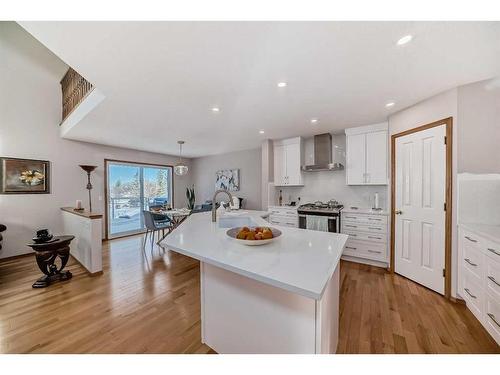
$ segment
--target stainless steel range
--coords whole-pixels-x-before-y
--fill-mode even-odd
[[[340,231],[340,213],[344,205],[339,204],[336,200],[331,200],[326,203],[319,201],[302,205],[298,207],[299,224],[299,228],[314,230],[325,231],[339,233]]]

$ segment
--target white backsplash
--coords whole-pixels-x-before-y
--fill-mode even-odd
[[[471,223],[493,225],[500,225],[500,174],[478,174],[462,173],[458,175],[458,223]]]
[[[384,209],[388,207],[387,203],[388,189],[387,185],[375,186],[350,186],[346,185],[346,175],[345,170],[341,171],[303,172],[304,186],[300,187],[275,187],[274,203],[270,198],[270,204],[278,204],[279,190],[282,190],[283,199],[283,203],[288,203],[291,201],[297,201],[299,196],[301,204],[313,202],[318,200],[326,202],[331,199],[335,199],[346,207],[355,206],[362,208],[372,208],[374,204],[374,194],[378,192],[379,194],[380,207]],[[332,154],[334,162],[339,162],[345,166],[345,135],[338,135],[332,134]],[[313,152],[313,138],[304,139],[305,164],[312,164],[314,159]]]

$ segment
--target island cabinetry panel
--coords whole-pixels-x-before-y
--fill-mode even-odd
[[[459,226],[458,255],[458,293],[465,300],[467,308],[471,311],[496,341],[500,345],[500,234],[498,234],[498,240],[494,241],[473,230],[469,230],[466,224]]]
[[[274,165],[274,186],[302,186],[303,183],[301,167],[303,160],[303,150],[302,139],[299,137],[276,141],[273,143]]]
[[[293,353],[313,354],[318,353],[336,353],[338,339],[338,309],[339,275],[338,266],[326,287],[321,300],[316,300],[263,283],[202,262],[201,267],[202,331],[202,341],[219,353],[264,353],[268,354]]]
[[[348,185],[386,185],[388,182],[388,123],[382,123],[380,124],[346,129],[346,181]]]

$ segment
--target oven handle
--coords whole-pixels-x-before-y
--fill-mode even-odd
[[[340,216],[326,216],[322,215],[306,214],[298,214],[298,217],[302,217],[305,218],[307,216],[312,216],[323,217],[329,219],[336,219]]]

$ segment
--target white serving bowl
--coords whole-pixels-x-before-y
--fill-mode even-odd
[[[266,244],[272,242],[276,240],[282,235],[281,231],[275,228],[271,227],[266,227],[271,230],[273,234],[273,238],[269,239],[257,240],[244,240],[236,238],[236,237],[238,233],[241,229],[243,227],[236,227],[230,229],[226,231],[226,235],[233,240],[236,241],[241,244],[249,246],[258,246]],[[253,228],[248,228],[251,229],[255,229]]]

